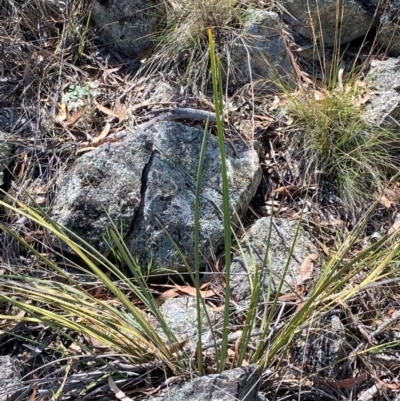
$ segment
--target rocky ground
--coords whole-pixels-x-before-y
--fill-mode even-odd
[[[117,246],[109,231],[118,231],[145,274],[152,276],[151,289],[170,328],[182,342],[178,350],[195,355],[198,332],[194,284],[178,249],[189,266],[195,266],[194,233],[194,208],[198,162],[205,126],[209,124],[200,198],[199,238],[202,290],[209,316],[203,322],[203,352],[206,377],[199,377],[187,369],[171,373],[167,366],[156,359],[137,364],[91,337],[70,329],[56,331],[52,325],[9,318],[29,316],[28,311],[7,301],[6,295],[25,302],[30,298],[6,287],[13,277],[2,280],[0,350],[6,393],[0,391],[0,399],[15,399],[110,400],[115,399],[190,400],[290,400],[398,400],[399,348],[398,248],[400,181],[392,179],[398,167],[399,75],[400,61],[396,38],[396,2],[383,12],[371,38],[371,10],[350,4],[342,26],[342,47],[336,46],[330,7],[320,9],[326,22],[325,43],[316,56],[312,29],[305,25],[304,4],[258,4],[250,9],[237,37],[233,31],[215,29],[214,35],[224,71],[224,127],[228,178],[231,191],[231,218],[235,228],[231,273],[229,349],[226,366],[234,367],[240,350],[238,341],[245,325],[253,290],[249,281],[264,264],[255,324],[243,364],[218,376],[213,342],[221,339],[225,299],[223,201],[215,106],[207,69],[201,72],[201,60],[185,49],[174,58],[146,36],[159,21],[151,12],[143,17],[143,2],[131,2],[130,6],[142,10],[125,23],[127,2],[20,2],[16,0],[0,3],[1,72],[0,83],[0,160],[3,200],[12,207],[21,202],[42,210],[55,221],[75,233],[122,270],[126,269],[112,250]],[[305,96],[321,101],[337,90],[345,96],[356,87],[353,100],[365,120],[392,133],[389,153],[395,162],[385,170],[386,187],[378,188],[366,173],[365,179],[371,190],[363,199],[345,199],[337,183],[308,160],[296,137],[304,128],[290,111],[291,98]],[[78,281],[96,298],[123,309],[104,282],[78,270],[84,265],[69,243],[63,243],[42,226],[17,211],[1,206],[1,273],[63,283]],[[352,240],[336,270],[354,259],[358,274],[337,277],[344,285],[313,299],[317,287],[324,284],[324,269],[341,251],[340,244]],[[375,252],[392,257],[384,275],[365,285],[379,259],[357,259],[366,249],[372,256],[375,244],[383,244]],[[318,311],[285,342],[276,341],[305,306]],[[250,354],[260,345],[260,322],[272,318],[260,359],[251,361]],[[157,327],[144,305],[116,275],[110,277]],[[265,355],[278,344],[284,351],[271,361]],[[343,299],[339,295],[363,285],[362,289]],[[44,259],[53,262],[65,275],[45,264]],[[31,248],[27,249],[12,233],[17,233]],[[193,57],[198,68],[186,69]],[[86,11],[90,5],[92,13],[90,22]],[[131,43],[130,37],[146,38]],[[58,309],[49,303],[48,310]]]

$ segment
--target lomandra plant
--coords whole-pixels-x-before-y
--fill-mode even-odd
[[[230,282],[231,248],[231,237],[230,202],[229,186],[225,150],[223,123],[223,99],[222,78],[221,65],[216,55],[214,41],[211,29],[208,32],[209,39],[211,66],[212,82],[213,88],[214,104],[216,109],[217,123],[218,141],[221,158],[221,168],[223,196],[223,208],[224,234],[225,268],[225,305],[223,325],[222,336],[222,346],[219,361],[219,371],[223,371],[227,354],[229,327]]]
[[[197,332],[198,338],[197,351],[196,355],[198,372],[203,375],[204,371],[202,341],[203,330],[201,317],[203,313],[207,316],[210,329],[214,344],[214,353],[216,361],[216,369],[220,372],[225,371],[228,351],[228,336],[230,332],[230,302],[231,298],[230,289],[230,278],[231,252],[232,232],[230,197],[229,184],[226,157],[223,115],[223,97],[221,64],[219,59],[216,54],[213,32],[209,28],[208,33],[210,60],[211,80],[212,84],[216,118],[218,143],[220,152],[221,166],[222,190],[222,209],[218,211],[222,214],[224,232],[225,290],[224,307],[221,338],[221,347],[217,346],[217,336],[210,321],[205,303],[201,298],[200,291],[200,261],[201,255],[199,247],[200,229],[200,203],[202,187],[202,181],[203,167],[208,131],[208,120],[205,126],[199,160],[196,184],[195,210],[194,221],[194,245],[195,261],[194,272],[172,237],[166,232],[176,249],[188,271],[189,275],[196,287],[197,300],[196,304],[197,310]],[[243,342],[243,349],[247,349],[248,339]],[[252,327],[251,323],[248,327]]]
[[[0,223],[0,229],[12,236],[28,251],[35,255],[42,266],[46,267],[51,275],[60,278],[57,280],[37,278],[22,274],[4,274],[0,276],[0,303],[7,303],[22,312],[16,315],[0,314],[3,331],[7,332],[8,327],[12,327],[13,322],[40,323],[76,343],[90,355],[95,353],[71,333],[76,332],[96,341],[115,353],[119,354],[127,361],[137,364],[153,361],[160,361],[173,371],[186,359],[181,356],[178,361],[175,356],[177,351],[177,340],[166,324],[139,268],[129,253],[123,252],[124,261],[137,281],[132,281],[98,251],[64,228],[56,224],[42,209],[36,210],[20,202],[17,208],[0,200],[0,205],[11,212],[21,215],[50,233],[68,246],[82,261],[81,267],[75,266],[82,272],[100,283],[112,296],[112,300],[103,299],[88,289],[84,282],[80,282],[58,267],[54,261],[38,251],[17,233]],[[149,310],[158,322],[168,340],[168,344],[162,338],[146,317],[141,309],[134,305],[128,293],[134,294],[143,305],[143,309]],[[110,233],[120,249],[125,249],[120,238],[114,232]],[[124,284],[126,291],[120,289],[117,280]],[[9,266],[10,270],[17,270],[17,267]]]
[[[288,356],[287,352],[294,347],[302,331],[315,326],[315,322],[321,321],[323,317],[329,314],[336,308],[346,310],[348,301],[362,296],[367,291],[373,296],[380,296],[380,291],[385,288],[396,287],[400,276],[399,264],[400,260],[400,226],[380,240],[353,255],[353,250],[375,209],[376,203],[366,214],[355,229],[340,245],[327,261],[323,263],[320,275],[305,299],[299,298],[297,310],[282,326],[272,340],[260,344],[257,350],[253,355],[253,360],[258,362],[261,367],[278,366],[282,360]],[[365,354],[374,352],[374,348],[362,343],[356,345],[350,356],[355,358],[361,350]],[[380,344],[382,349],[392,346],[389,340]],[[396,175],[393,182],[397,181],[400,175]],[[381,301],[377,301],[378,306]],[[338,363],[343,361],[334,361]],[[328,331],[332,329],[328,327]]]

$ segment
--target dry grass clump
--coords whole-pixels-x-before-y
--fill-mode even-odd
[[[150,62],[150,70],[154,71],[162,69],[167,71],[171,66],[178,67],[183,72],[182,79],[185,87],[195,85],[202,89],[210,82],[209,71],[210,64],[207,33],[207,29],[212,29],[217,47],[223,52],[224,44],[231,40],[237,28],[241,27],[243,23],[244,13],[251,2],[247,0],[175,0],[165,2],[165,8],[163,12],[162,25],[156,39],[158,44]]]
[[[398,134],[392,130],[374,126],[366,121],[363,117],[362,110],[364,87],[358,83],[348,85],[342,89],[324,89],[319,91],[303,92],[289,95],[287,111],[293,121],[292,126],[296,127],[292,142],[300,155],[305,175],[309,177],[314,175],[318,181],[325,178],[336,187],[343,202],[349,211],[355,211],[356,207],[366,201],[370,200],[375,190],[381,192],[387,181],[388,174],[395,172],[399,162],[398,157],[399,145]]]

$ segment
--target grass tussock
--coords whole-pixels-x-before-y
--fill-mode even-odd
[[[375,126],[364,119],[362,112],[363,104],[367,98],[364,86],[357,82],[348,85],[343,89],[325,89],[307,92],[303,91],[288,96],[287,112],[292,120],[291,125],[295,130],[293,137],[293,144],[296,148],[304,168],[304,174],[308,176],[315,176],[320,183],[322,179],[327,179],[336,187],[343,202],[348,209],[354,211],[356,207],[366,201],[371,200],[374,191],[381,191],[387,183],[388,174],[395,172],[399,162],[398,157],[399,146],[398,135],[395,131]]]
[[[122,241],[116,233],[110,232],[119,251],[124,258],[124,265],[128,267],[133,280],[120,271],[117,265],[112,263],[96,250],[73,234],[52,221],[43,209],[30,207],[21,203],[17,208],[0,200],[1,206],[28,219],[66,244],[82,261],[78,264],[69,261],[70,272],[59,268],[52,258],[37,250],[38,246],[46,249],[45,245],[38,242],[31,245],[25,236],[0,223],[0,229],[15,239],[36,261],[38,269],[31,274],[15,274],[16,268],[11,266],[7,269],[10,273],[1,276],[1,305],[8,304],[21,313],[16,315],[12,313],[2,315],[2,329],[6,331],[13,326],[15,321],[29,323],[43,323],[63,337],[77,344],[80,350],[89,355],[93,355],[93,351],[87,343],[95,343],[100,347],[124,356],[123,358],[131,363],[161,362],[173,370],[186,359],[180,355],[179,363],[173,355],[177,348],[178,341],[171,332],[163,319],[147,282],[133,258],[127,253]],[[161,338],[159,330],[155,329],[144,311],[150,312],[158,322],[165,340]],[[134,294],[140,308],[133,303],[129,294]],[[79,333],[78,338],[72,333]],[[85,341],[80,340],[85,337]]]
[[[172,66],[178,67],[181,72],[181,78],[185,86],[196,86],[203,89],[209,81],[209,69],[210,63],[207,32],[208,28],[213,31],[217,47],[222,50],[225,44],[231,40],[236,28],[240,28],[243,23],[244,13],[250,2],[245,0],[173,0],[165,3],[160,30],[156,36],[157,45],[153,56],[145,66],[151,70],[155,71],[161,68],[166,70]]]

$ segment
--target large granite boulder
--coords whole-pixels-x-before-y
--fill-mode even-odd
[[[299,0],[285,0],[282,4],[287,12],[284,16],[285,21],[289,23],[295,31],[306,38],[319,40],[329,46],[336,44],[344,44],[361,37],[377,29],[377,44],[391,55],[396,57],[400,55],[400,0],[383,1],[373,0]]]
[[[152,46],[154,37],[153,36],[158,18],[158,11],[157,6],[160,2],[156,0],[91,0],[91,16],[94,23],[99,29],[99,33],[105,43],[115,45],[127,55],[132,57],[138,53],[148,49]]]
[[[125,238],[127,246],[144,269],[151,262],[153,268],[169,268],[181,272],[186,270],[181,258],[171,241],[170,236],[185,256],[189,266],[194,266],[194,216],[196,177],[203,134],[203,130],[172,122],[160,122],[147,129],[142,129],[127,136],[119,142],[105,144],[79,158],[58,181],[59,190],[52,211],[52,218],[78,235],[101,252],[107,253],[110,248],[107,234],[110,227],[114,227]],[[205,155],[201,195],[200,240],[201,263],[203,267],[211,256],[223,243],[222,191],[221,164],[217,138],[209,134]],[[261,180],[262,175],[257,153],[251,144],[238,140],[234,147],[226,140],[227,164],[230,187],[231,212],[233,221],[244,216]]]
[[[247,12],[245,20],[246,22],[240,35],[235,38],[229,45],[229,64],[224,69],[233,68],[230,77],[236,87],[244,85],[253,82],[261,81],[263,84],[272,89],[280,89],[294,86],[294,71],[289,57],[284,39],[282,35],[283,29],[283,25],[279,15],[271,11],[251,9]]]
[[[315,0],[311,1],[307,0],[284,0],[283,5],[290,14],[285,18],[296,31],[307,38],[316,38],[327,45],[342,44],[363,36],[372,28],[374,28],[374,22],[373,18],[377,2],[376,0],[369,1],[365,0]]]
[[[388,51],[389,55],[396,57],[400,56],[400,0],[394,0],[390,2],[384,2],[383,11],[380,17],[377,38],[378,44]]]
[[[398,127],[398,121],[400,121],[400,60],[396,58],[390,58],[386,60],[373,60],[371,68],[366,77],[366,81],[370,89],[371,94],[371,98],[364,111],[364,117],[372,124],[389,128],[394,128]]]

